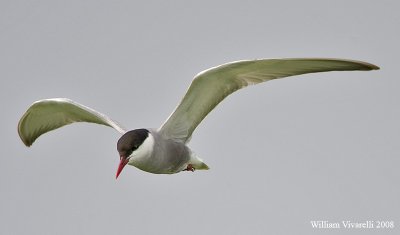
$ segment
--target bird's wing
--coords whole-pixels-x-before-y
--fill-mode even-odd
[[[370,70],[379,69],[379,67],[365,62],[348,60],[334,59],[303,58],[297,59],[268,59],[241,61],[224,64],[204,71],[195,76],[187,92],[175,110],[165,122],[158,130],[165,137],[184,142],[189,140],[194,130],[210,111],[226,97],[237,90],[250,85],[256,84],[274,79],[309,73],[333,71],[366,70]]]
[[[52,99],[46,99],[37,101],[30,106],[18,123],[18,132],[21,139],[26,146],[31,146],[34,141],[41,135],[50,131],[75,122],[85,122],[101,124],[112,127],[122,134],[126,132],[121,126],[109,118],[105,115],[85,106],[65,98],[54,98]]]

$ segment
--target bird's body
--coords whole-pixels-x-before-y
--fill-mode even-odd
[[[126,164],[132,165],[144,171],[159,174],[172,174],[186,170],[190,171],[208,169],[207,165],[187,146],[193,132],[200,123],[222,100],[235,91],[247,86],[279,78],[309,73],[334,71],[369,70],[380,69],[376,66],[365,62],[349,60],[333,59],[303,58],[299,59],[271,59],[240,61],[224,64],[204,71],[195,76],[188,90],[180,103],[160,128],[156,129],[138,129],[127,131],[114,121],[105,115],[90,108],[65,98],[56,98],[37,101],[27,110],[18,123],[18,131],[22,141],[29,147],[41,134],[75,122],[87,122],[100,124],[112,127],[122,134],[117,144],[117,149],[120,156],[120,162],[117,172],[117,178]],[[122,103],[118,106],[126,107],[130,104]]]
[[[128,139],[127,143],[130,143],[129,139],[133,136],[139,136],[138,132],[148,131],[143,143],[133,152],[129,160],[128,164],[136,167],[144,171],[157,174],[173,174],[187,169],[189,165],[196,169],[209,169],[189,148],[186,144],[172,139],[168,139],[164,137],[154,129],[139,129],[137,130],[129,131],[122,136],[118,142],[117,146],[118,152],[123,152],[124,146],[123,142]]]

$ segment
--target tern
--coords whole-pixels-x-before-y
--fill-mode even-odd
[[[375,65],[360,61],[340,59],[318,58],[291,58],[289,59],[266,59],[237,61],[224,64],[205,70],[196,75],[183,98],[173,112],[159,128],[142,128],[128,131],[107,116],[93,109],[66,98],[57,98],[45,99],[34,102],[23,115],[18,124],[18,132],[21,139],[26,146],[30,147],[38,137],[45,133],[75,122],[85,122],[101,124],[115,129],[122,134],[117,143],[117,149],[119,153],[120,161],[116,174],[116,179],[127,164],[134,166],[144,171],[156,174],[172,174],[184,171],[205,170],[210,169],[187,145],[195,129],[206,116],[226,97],[236,91],[247,86],[275,79],[309,73],[334,71],[371,70],[380,69]],[[128,104],[120,104],[122,108]]]

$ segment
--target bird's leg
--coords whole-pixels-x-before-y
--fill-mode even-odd
[[[182,171],[190,171],[194,172],[195,170],[195,169],[192,164],[188,164],[187,168]]]

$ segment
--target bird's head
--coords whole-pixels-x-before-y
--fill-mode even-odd
[[[117,149],[119,153],[120,157],[120,162],[117,170],[116,177],[117,178],[123,169],[129,161],[130,158],[133,157],[135,151],[139,149],[142,144],[146,139],[149,135],[149,131],[146,129],[136,129],[127,132],[121,136],[117,143]]]

